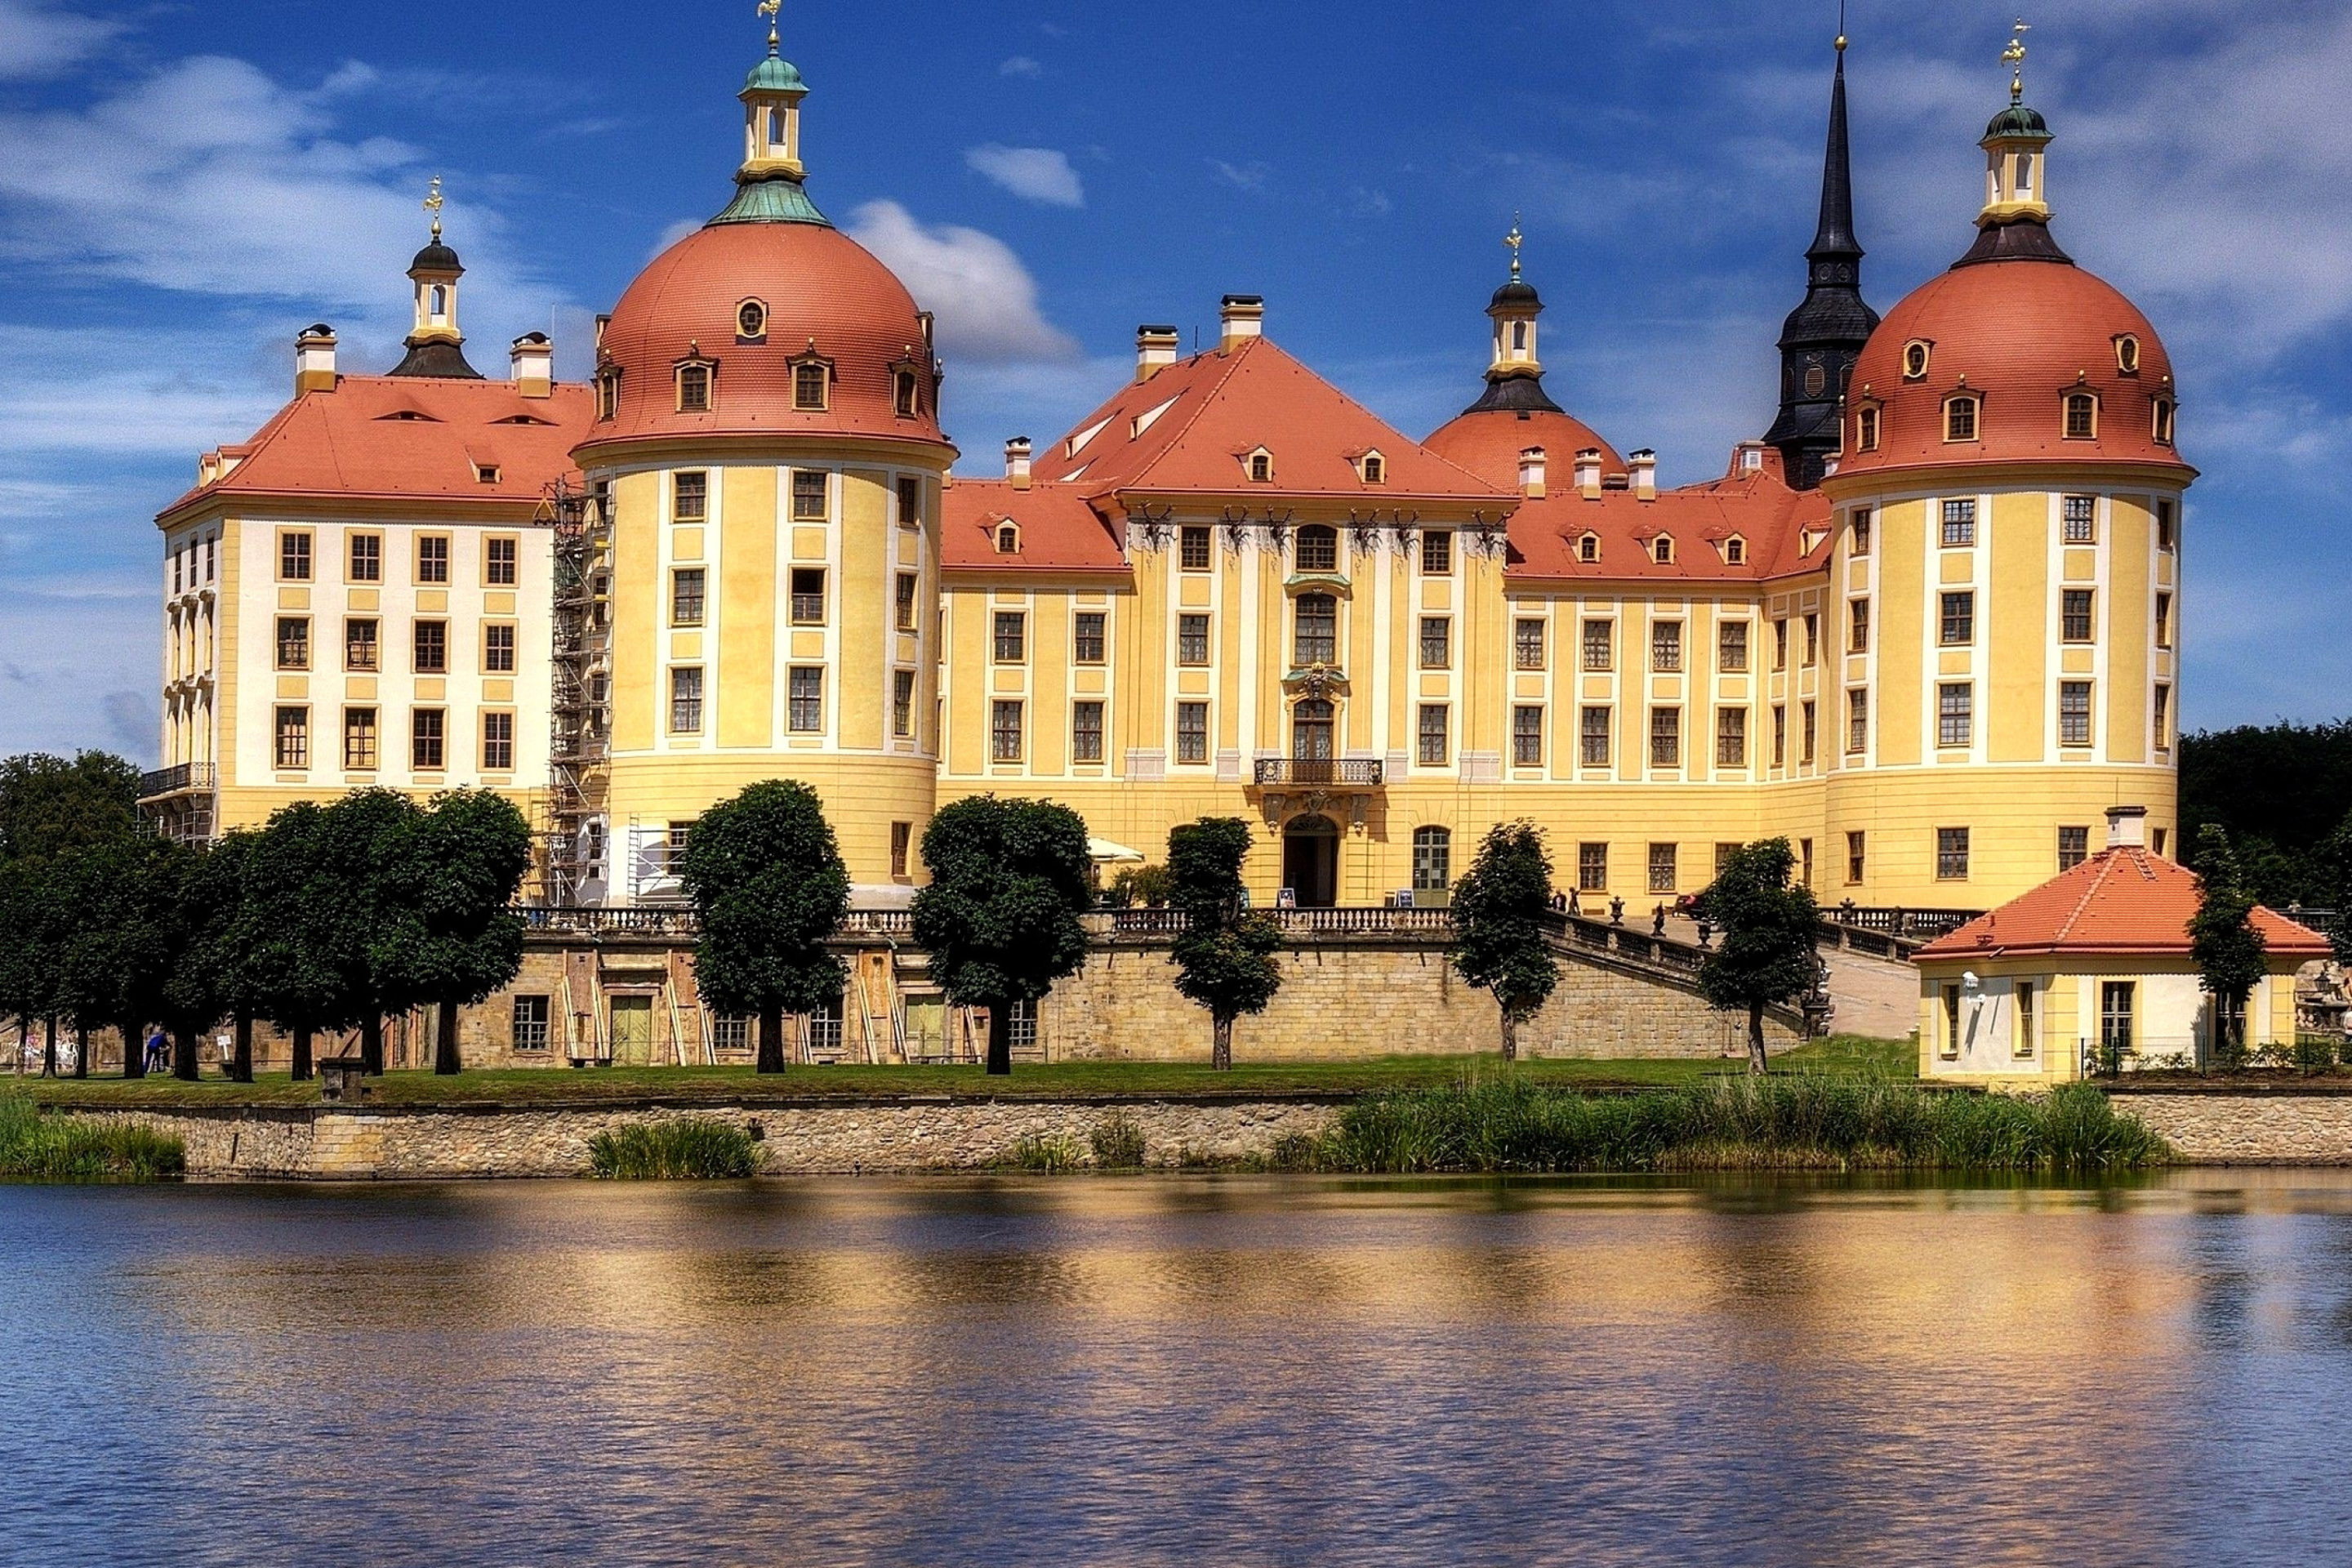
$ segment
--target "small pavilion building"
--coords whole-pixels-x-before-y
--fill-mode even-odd
[[[2216,1000],[2201,991],[2188,930],[2200,897],[2195,874],[2147,850],[2145,806],[2111,807],[2107,846],[2041,886],[1919,949],[1921,1078],[1944,1082],[2019,1085],[2074,1080],[2088,1075],[2112,1052],[2125,1069],[2203,1064],[2215,1034]],[[2268,973],[2247,1000],[2243,1037],[2250,1047],[2294,1040],[2296,1030],[2296,974],[2305,964],[2330,956],[2326,938],[2265,908],[2256,907],[2252,921],[2264,939]]]

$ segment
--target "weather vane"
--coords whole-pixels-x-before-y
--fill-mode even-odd
[[[2000,58],[2013,68],[2012,88],[2012,103],[2021,103],[2022,97],[2021,66],[2028,56],[2023,35],[2030,30],[2030,25],[2021,18],[2014,22],[2011,39]]]
[[[1513,226],[1503,241],[1511,250],[1511,276],[1516,280],[1521,276],[1521,249],[1524,244],[1524,237],[1519,226],[1519,215],[1515,213]]]
[[[770,24],[768,42],[772,51],[780,47],[780,40],[777,21],[782,7],[782,0],[760,0],[757,9],[759,14],[768,18]]]
[[[431,180],[429,192],[423,203],[423,207],[432,215],[432,237],[437,243],[442,237],[441,212],[446,203],[442,192],[443,179],[436,175]]]

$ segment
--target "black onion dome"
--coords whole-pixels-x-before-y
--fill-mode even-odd
[[[463,272],[463,268],[457,252],[437,238],[417,253],[412,262],[410,272]]]

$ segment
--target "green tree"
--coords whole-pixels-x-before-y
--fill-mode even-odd
[[[2226,1066],[2242,1062],[2245,1047],[2243,1014],[2249,996],[2266,973],[2264,940],[2251,920],[2257,901],[2241,869],[2225,827],[2210,821],[2200,829],[2195,865],[2200,879],[2200,900],[2189,928],[2193,959],[2199,970],[2200,987],[2215,999],[2216,1027],[2214,1043],[2217,1055]]]
[[[2352,963],[2352,812],[2347,815],[2318,847],[2313,858],[2315,886],[2311,889],[2313,906],[2334,911],[2335,918],[2328,932],[2337,961]]]
[[[187,941],[187,884],[197,852],[170,840],[142,837],[104,843],[58,858],[51,893],[71,915],[70,931],[62,945],[58,993],[62,1009],[84,1030],[115,1026],[122,1037],[125,1078],[143,1077],[143,1028],[151,1024],[184,1031],[188,1027],[189,998],[173,991]],[[194,1062],[193,1037],[175,1041],[190,1069]]]
[[[699,917],[701,932],[695,952],[696,980],[706,1007],[758,1017],[757,1071],[782,1072],[786,1066],[782,1021],[787,1013],[813,1014],[840,1003],[845,978],[845,966],[826,944],[836,934],[848,909],[849,877],[816,791],[798,780],[758,783],[707,811],[688,832],[680,879]]]
[[[1558,984],[1559,973],[1548,931],[1552,869],[1541,831],[1532,822],[1522,820],[1496,825],[1486,835],[1472,865],[1457,882],[1449,903],[1457,938],[1448,955],[1468,984],[1494,994],[1501,1012],[1501,1053],[1507,1061],[1517,1060],[1518,1027],[1539,1010]]]
[[[59,980],[74,923],[74,910],[62,891],[68,877],[64,861],[84,851],[131,838],[142,833],[137,808],[139,773],[128,761],[104,752],[82,752],[70,761],[46,753],[28,753],[0,760],[0,1015],[14,1014],[27,1037],[36,1018],[47,1020],[48,1046],[43,1071],[55,1072],[58,1015],[70,1007]],[[87,1033],[75,1074],[87,1076]]]
[[[1816,950],[1820,913],[1810,889],[1791,883],[1795,858],[1785,837],[1748,844],[1731,852],[1705,896],[1707,909],[1720,932],[1719,943],[1702,962],[1697,981],[1703,996],[1714,1006],[1746,1010],[1750,1072],[1759,1074],[1769,1070],[1762,1018],[1769,1005],[1797,1002],[1817,984],[1820,963]]]
[[[240,957],[236,999],[252,1016],[268,1019],[290,1037],[293,1077],[304,1080],[315,1075],[314,1045],[319,1033],[358,1028],[371,1005],[367,910],[327,858],[332,824],[317,803],[299,802],[276,812],[248,847],[236,925],[228,940]]]
[[[1235,817],[1206,817],[1171,831],[1165,877],[1167,903],[1187,920],[1172,944],[1178,993],[1209,1011],[1213,1024],[1213,1066],[1219,1071],[1232,1068],[1232,1029],[1236,1016],[1262,1013],[1281,986],[1279,966],[1274,956],[1282,942],[1279,925],[1270,916],[1249,911],[1242,871],[1252,845],[1247,823]]]
[[[938,812],[925,831],[921,853],[932,880],[915,896],[913,908],[914,941],[931,953],[933,968],[950,1004],[990,1010],[987,1072],[1001,1076],[1011,1071],[1011,1011],[1016,1004],[1036,1004],[1056,981],[1078,970],[1087,947],[1080,915],[1093,905],[1092,868],[1085,824],[1076,812],[1055,803],[984,795],[961,799]]]
[[[370,788],[347,794],[321,810],[312,838],[313,870],[303,906],[306,917],[320,922],[317,936],[359,982],[356,1016],[341,1026],[360,1028],[363,1069],[372,1075],[383,1072],[383,1019],[408,1005],[405,996],[389,983],[394,977],[379,967],[389,927],[398,917],[384,905],[385,882],[379,873],[398,839],[422,813],[411,797],[387,788]]]
[[[393,825],[378,839],[374,900],[378,911],[369,961],[386,1010],[396,1013],[430,1003],[437,1013],[433,1070],[444,1076],[459,1072],[458,1019],[461,1007],[478,1004],[513,980],[520,967],[525,923],[512,909],[532,852],[529,825],[512,804],[488,790],[458,790],[436,796],[429,808]]]

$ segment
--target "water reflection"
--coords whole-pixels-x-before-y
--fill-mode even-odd
[[[2352,1553],[2352,1528],[2325,1481],[2352,1402],[2352,1178],[2326,1173],[2177,1173],[2096,1189],[1807,1178],[1476,1183],[1237,1179],[797,1183],[688,1189],[551,1184],[417,1187],[0,1190],[0,1297],[14,1375],[0,1386],[1,1561],[220,1563],[1449,1563],[2312,1562]]]

